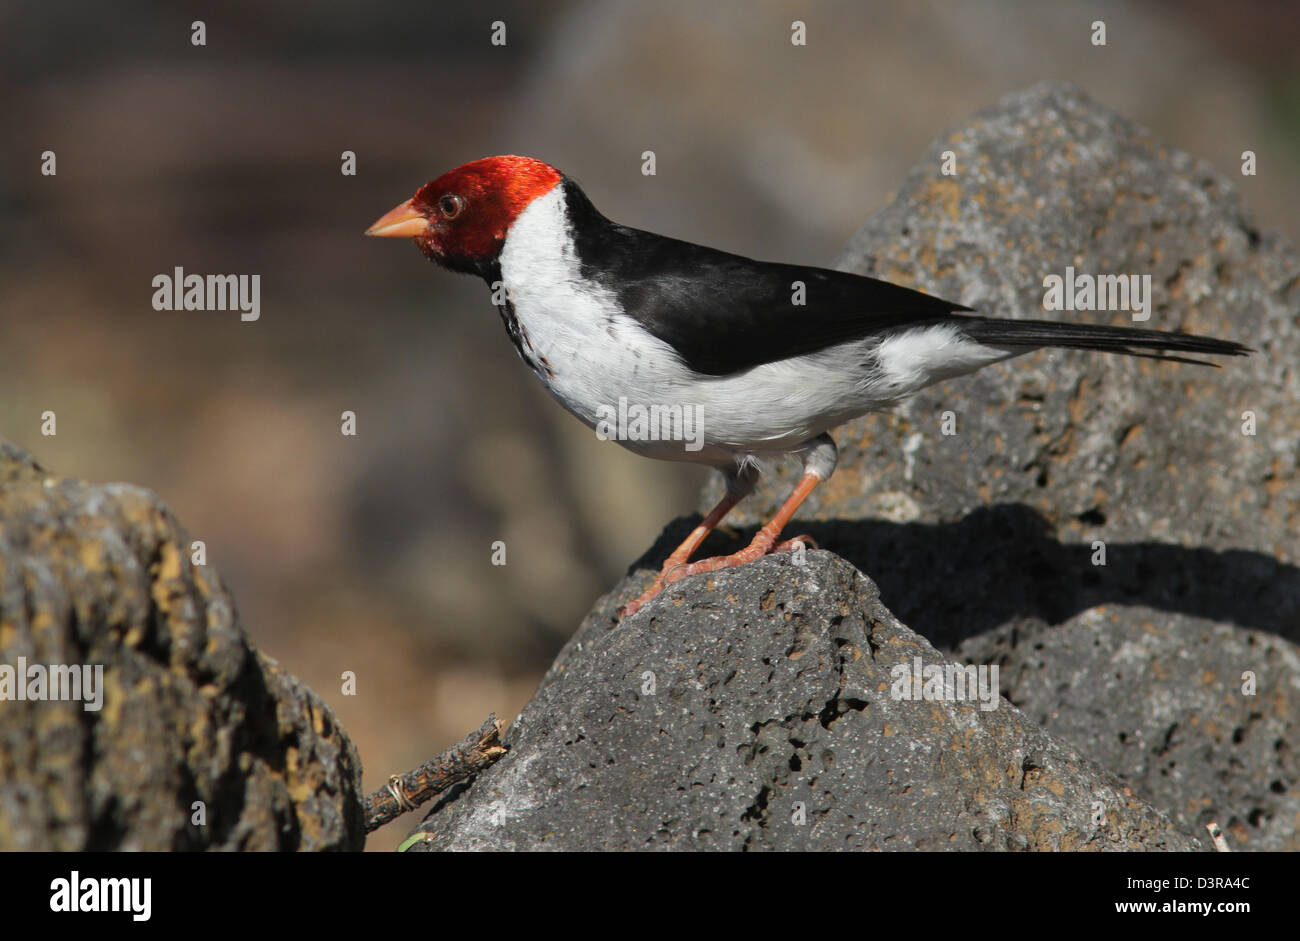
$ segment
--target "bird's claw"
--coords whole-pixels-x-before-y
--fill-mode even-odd
[[[730,555],[707,558],[696,562],[674,562],[670,559],[650,586],[642,595],[618,609],[615,614],[619,620],[634,615],[662,592],[663,588],[691,576],[747,564],[773,552],[793,551],[801,547],[819,548],[818,544],[811,536],[801,535],[773,545],[764,546],[760,543],[753,543],[745,549]]]
[[[806,534],[802,534],[779,543],[772,547],[768,552],[790,551],[794,551],[799,548],[812,548],[816,549],[820,548],[819,543],[811,536]]]

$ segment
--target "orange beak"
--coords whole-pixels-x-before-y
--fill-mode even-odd
[[[428,220],[424,215],[414,208],[412,201],[408,200],[382,216],[366,230],[365,234],[369,236],[388,237],[413,237],[422,235],[426,231]]]

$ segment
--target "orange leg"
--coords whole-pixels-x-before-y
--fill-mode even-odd
[[[649,588],[639,597],[624,607],[622,615],[629,616],[635,613],[662,590],[666,574],[687,562],[693,553],[711,532],[715,529],[730,510],[743,498],[743,494],[737,496],[727,492],[707,516],[666,560],[659,574]]]
[[[715,557],[681,565],[662,576],[664,584],[672,584],[686,577],[741,565],[754,561],[772,551],[776,546],[777,538],[806,498],[821,481],[820,477],[812,473],[805,473],[792,493],[772,519],[757,533],[749,546],[733,555]],[[781,548],[793,548],[793,544],[805,541],[805,537],[781,544]]]
[[[797,545],[811,543],[810,537],[801,537],[777,544],[777,538],[804,500],[820,482],[821,477],[806,472],[793,492],[772,520],[759,531],[746,549],[732,555],[715,557],[688,564],[689,557],[709,533],[741,498],[725,497],[703,522],[666,561],[661,572],[649,589],[623,609],[623,616],[633,615],[667,586],[689,576],[744,564],[755,560],[772,551],[792,549]]]

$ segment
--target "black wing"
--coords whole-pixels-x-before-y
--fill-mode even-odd
[[[566,195],[584,275],[615,291],[624,310],[655,336],[674,348],[688,367],[704,375],[728,375],[765,363],[810,353],[907,324],[943,321],[970,308],[876,279],[826,269],[755,261],[744,257],[618,225],[599,214],[576,185],[566,180]],[[795,304],[795,281],[803,284],[803,305]]]

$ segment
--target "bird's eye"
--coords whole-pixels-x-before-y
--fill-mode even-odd
[[[438,205],[441,212],[446,219],[453,219],[461,213],[464,207],[464,201],[461,197],[454,195],[445,195],[439,199]]]

